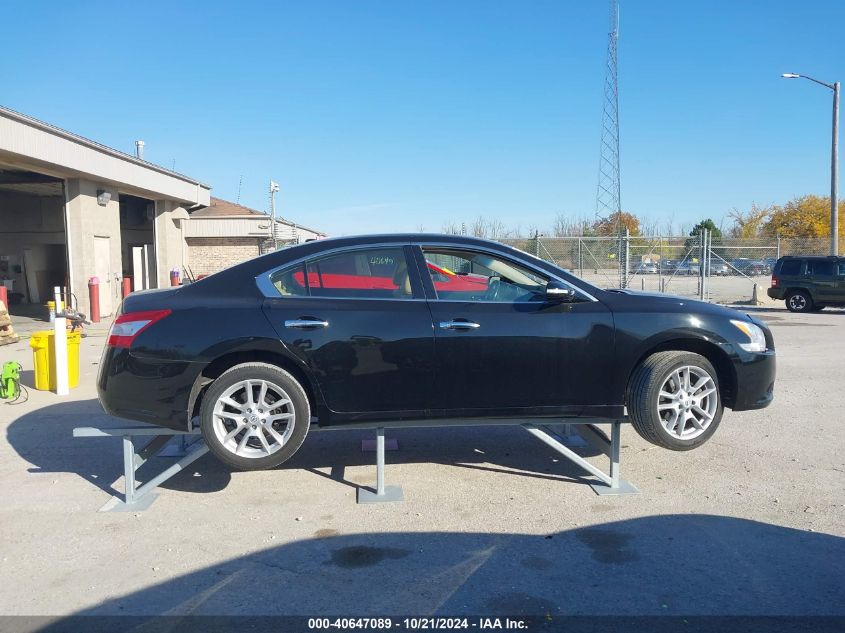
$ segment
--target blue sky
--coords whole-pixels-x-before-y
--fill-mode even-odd
[[[241,203],[266,211],[268,180],[281,183],[278,206],[283,215],[335,235],[396,230],[439,230],[445,222],[468,222],[481,214],[512,226],[550,228],[557,213],[592,218],[595,208],[603,72],[609,8],[606,0],[508,1],[439,1],[171,2],[34,2],[6,4],[0,34],[2,57],[2,104],[131,153],[137,137],[147,141],[146,158],[211,184],[215,196],[235,200],[242,175]],[[845,1],[703,0],[621,0],[620,91],[623,208],[663,227],[672,221],[676,230],[709,216],[718,222],[733,208],[782,201],[806,193],[829,194],[830,91],[806,81],[779,79],[781,72],[796,71],[830,81],[845,80]]]

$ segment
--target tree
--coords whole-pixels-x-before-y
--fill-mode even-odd
[[[493,240],[498,240],[505,239],[509,236],[510,232],[502,221],[498,219],[492,219],[487,222],[487,229],[488,237]]]
[[[452,221],[444,223],[441,228],[441,232],[445,234],[456,235],[461,235],[461,226]]]
[[[763,234],[771,237],[778,236],[789,238],[813,238],[830,237],[830,198],[813,195],[805,195],[791,200],[782,206],[776,205],[772,206],[767,220],[762,229]],[[839,222],[839,237],[845,236],[845,223]],[[841,215],[845,206],[845,202],[840,202],[838,211]]]
[[[626,228],[631,236],[640,235],[640,220],[635,215],[622,211],[618,211],[611,214],[607,217],[599,220],[593,224],[592,229],[595,234],[601,236],[613,236],[620,233],[624,233]]]
[[[470,234],[475,237],[482,238],[488,237],[488,224],[486,220],[483,216],[478,216],[473,222],[470,227]]]
[[[712,219],[708,218],[701,221],[693,227],[689,234],[692,237],[698,236],[702,231],[703,229],[707,229],[712,235],[714,240],[721,240],[722,236],[721,230]]]
[[[740,238],[755,238],[760,236],[771,212],[771,207],[759,207],[753,202],[750,210],[745,212],[735,208],[728,215],[734,223],[729,232],[731,237]]]
[[[697,223],[689,233],[689,237],[685,243],[685,248],[689,250],[697,247],[700,243],[699,237],[705,228],[711,233],[711,243],[716,244],[720,243],[722,238],[722,234],[721,230],[712,219],[708,218]]]
[[[589,235],[591,230],[590,222],[585,218],[572,218],[560,212],[556,217],[553,225],[551,235],[555,237],[572,237]]]

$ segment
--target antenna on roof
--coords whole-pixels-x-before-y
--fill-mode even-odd
[[[236,198],[236,203],[239,204],[240,202],[241,193],[243,180],[243,175],[240,175],[239,182],[237,200]]]

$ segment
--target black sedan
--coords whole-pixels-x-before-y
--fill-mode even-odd
[[[724,407],[740,410],[766,407],[773,398],[775,355],[772,334],[763,322],[735,310],[675,297],[596,288],[552,264],[502,244],[467,237],[423,235],[380,235],[315,241],[250,260],[185,287],[134,293],[126,298],[110,332],[98,375],[99,398],[109,414],[187,431],[196,417],[211,452],[229,465],[247,470],[274,467],[295,454],[313,422],[321,426],[421,420],[560,418],[629,419],[644,439],[672,450],[688,450],[705,442],[718,428]]]

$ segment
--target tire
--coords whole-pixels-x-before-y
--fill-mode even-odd
[[[813,311],[813,301],[809,293],[804,290],[795,290],[789,292],[785,298],[785,303],[788,310],[797,313],[805,313]]]
[[[225,464],[240,470],[261,470],[276,467],[294,455],[302,444],[309,430],[311,413],[308,398],[301,384],[289,373],[274,365],[263,363],[244,363],[231,368],[219,376],[206,391],[200,409],[200,426],[203,437],[211,452]],[[247,385],[253,401],[247,403]],[[284,400],[280,406],[275,404]]]
[[[635,370],[629,384],[627,399],[628,412],[634,428],[641,437],[652,444],[676,451],[684,451],[696,448],[707,441],[717,429],[721,421],[723,408],[717,374],[711,363],[704,357],[695,353],[679,351],[665,351],[652,354]],[[689,397],[687,388],[679,389],[677,396],[673,387],[682,388],[686,379],[690,384],[690,390],[706,377],[706,381]],[[673,398],[668,398],[661,393],[673,394]],[[700,396],[711,389],[715,389],[711,393]],[[683,427],[678,426],[682,417]],[[680,391],[684,391],[684,396],[680,397]]]

